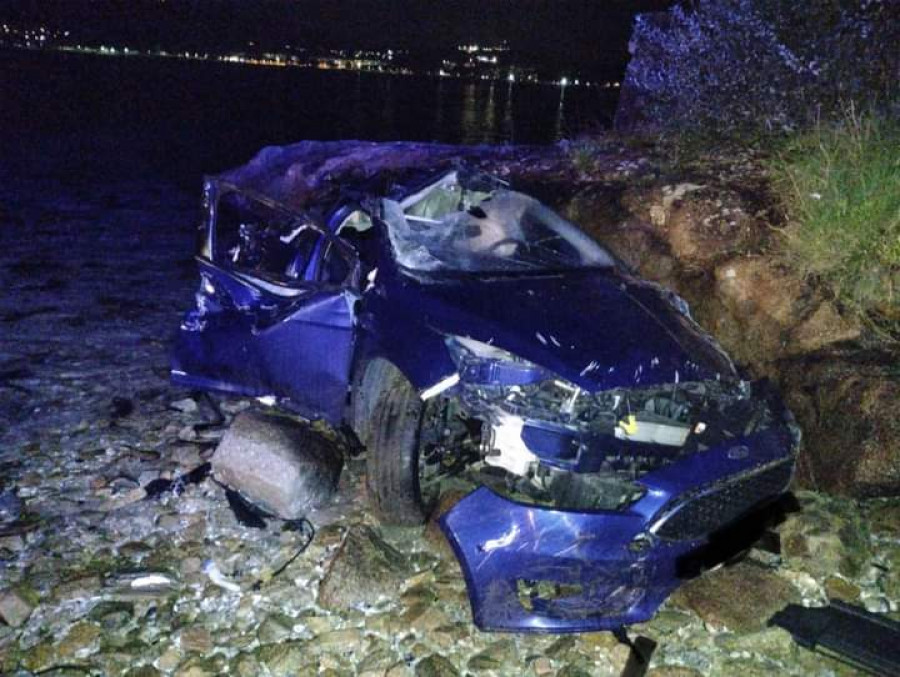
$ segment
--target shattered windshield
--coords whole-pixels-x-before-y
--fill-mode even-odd
[[[533,198],[515,191],[503,189],[486,192],[467,191],[455,182],[452,174],[424,191],[402,202],[387,200],[382,201],[382,212],[397,263],[407,268],[420,271],[442,271],[496,272],[563,269],[585,267],[607,267],[615,265],[610,254],[576,227]]]

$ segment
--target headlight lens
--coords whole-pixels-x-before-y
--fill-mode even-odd
[[[486,343],[459,336],[449,336],[444,340],[459,373],[461,381],[481,385],[507,386],[533,384],[551,377],[550,372],[509,352]]]

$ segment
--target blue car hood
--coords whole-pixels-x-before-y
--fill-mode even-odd
[[[587,269],[551,274],[475,276],[453,279],[431,280],[417,284],[418,306],[427,310],[425,321],[433,329],[441,333],[465,336],[503,348],[591,391],[721,378],[731,380],[737,377],[732,363],[713,340],[672,303],[672,295],[656,285],[636,280],[612,269]]]

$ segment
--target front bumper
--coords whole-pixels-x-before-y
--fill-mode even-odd
[[[483,486],[465,497],[441,518],[440,523],[460,562],[465,577],[475,623],[481,630],[555,632],[577,632],[607,630],[648,620],[681,581],[679,562],[705,545],[711,533],[784,493],[790,481],[794,466],[792,433],[786,422],[748,436],[737,438],[701,452],[686,455],[639,478],[647,493],[625,511],[574,512],[514,502]]]

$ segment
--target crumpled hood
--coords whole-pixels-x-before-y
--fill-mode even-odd
[[[413,286],[421,296],[415,306],[428,309],[425,321],[435,331],[469,337],[498,346],[550,370],[589,390],[657,385],[664,383],[737,378],[733,365],[715,342],[669,302],[661,286],[640,282],[615,271],[591,269],[536,276],[494,276],[424,282]]]

